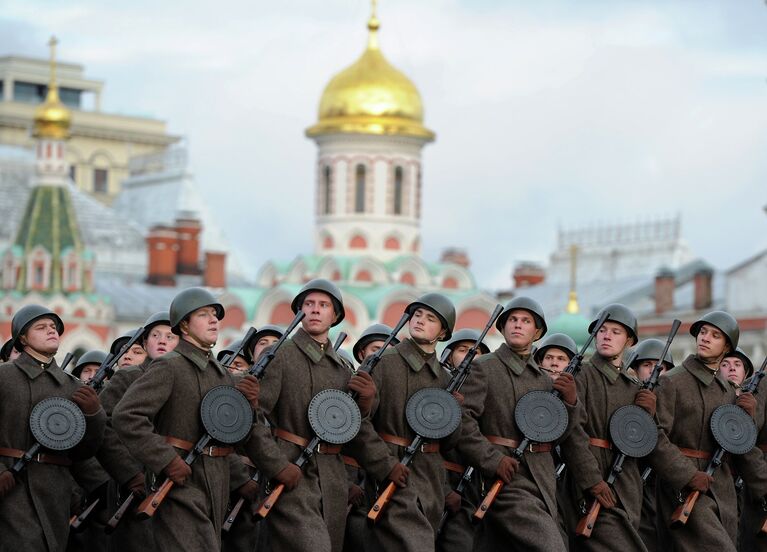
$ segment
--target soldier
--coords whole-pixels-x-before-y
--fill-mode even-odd
[[[19,351],[13,347],[13,339],[11,338],[5,342],[0,350],[0,362],[6,362],[14,360],[20,355]]]
[[[738,535],[738,550],[745,552],[767,552],[767,538],[761,531],[762,527],[767,519],[767,512],[765,511],[766,497],[753,490],[749,484],[745,484],[739,495],[742,500],[742,505]],[[758,432],[756,449],[761,457],[756,462],[762,466],[758,468],[762,473],[767,472],[767,387],[763,380],[758,386],[756,394],[757,403],[755,420]]]
[[[97,350],[92,350],[81,355],[76,364],[71,370],[70,374],[77,378],[84,384],[88,384],[98,371],[99,368],[107,357],[107,353]]]
[[[545,335],[547,329],[543,309],[536,301],[525,297],[516,297],[507,304],[495,324],[505,341],[492,353],[480,358],[465,386],[464,428],[459,450],[470,463],[478,467],[486,481],[500,478],[505,484],[484,519],[475,542],[475,549],[564,550],[565,545],[560,534],[557,522],[555,471],[550,444],[533,444],[526,449],[522,464],[511,453],[524,438],[515,422],[515,406],[521,397],[531,390],[559,390],[572,420],[579,406],[573,377],[565,373],[554,382],[537,365],[532,355],[533,342]]]
[[[140,365],[146,358],[146,353],[141,344],[137,342],[121,356],[117,363],[117,369],[130,366]],[[110,353],[117,356],[120,350],[139,330],[138,328],[126,332],[113,341],[110,347]]]
[[[474,544],[475,526],[471,521],[473,513],[481,500],[479,480],[479,475],[473,476],[471,484],[465,486],[463,494],[458,494],[454,489],[462,479],[466,467],[464,460],[455,449],[442,454],[446,459],[445,465],[447,472],[445,503],[445,508],[450,514],[446,521],[437,541],[437,550],[443,552],[472,550]],[[480,331],[469,329],[463,329],[455,332],[452,337],[446,344],[442,353],[443,365],[452,376],[480,335]],[[489,352],[489,347],[481,341],[476,358]]]
[[[304,285],[291,303],[292,312],[303,311],[306,315],[296,333],[279,349],[261,381],[260,401],[261,409],[271,426],[271,430],[264,425],[256,425],[246,449],[265,477],[285,485],[286,490],[265,520],[272,548],[275,552],[294,551],[341,552],[343,545],[348,488],[346,472],[340,455],[341,447],[322,443],[304,466],[303,471],[293,463],[299,456],[313,434],[307,416],[307,409],[313,396],[324,389],[349,389],[358,392],[358,404],[364,417],[369,413],[377,391],[369,374],[352,375],[350,367],[336,354],[328,338],[330,328],[340,323],[345,316],[341,292],[332,282],[316,278]]]
[[[252,364],[252,362],[249,353],[245,348],[241,349],[242,340],[235,340],[217,354],[217,361],[222,362],[225,360],[236,351],[240,349],[240,353],[225,366],[233,375],[244,375],[248,370]]]
[[[245,347],[250,354],[250,358],[254,363],[258,360],[265,349],[277,342],[284,332],[283,328],[276,325],[268,324],[263,326],[254,334],[249,343]]]
[[[232,376],[212,357],[211,349],[217,341],[220,321],[224,315],[224,308],[206,289],[190,288],[177,294],[170,306],[170,327],[181,338],[174,351],[153,361],[148,371],[129,387],[113,412],[112,420],[120,438],[137,459],[154,473],[162,473],[176,484],[152,519],[156,549],[168,550],[216,551],[221,549],[221,528],[229,494],[231,446],[208,446],[190,467],[182,458],[205,432],[200,420],[199,408],[203,396],[213,387],[233,384]],[[236,384],[256,409],[258,397],[258,381],[250,375]],[[254,494],[258,488],[255,483],[247,483],[242,490],[244,496]]]
[[[691,326],[690,332],[696,339],[696,353],[687,357],[682,364],[667,372],[658,383],[657,416],[660,431],[658,445],[648,460],[659,478],[657,499],[659,543],[664,550],[692,551],[701,550],[734,551],[737,532],[736,492],[729,462],[723,463],[711,477],[705,471],[711,456],[718,447],[709,428],[710,416],[718,406],[735,402],[753,416],[757,400],[749,393],[736,398],[734,386],[720,377],[717,372],[723,357],[738,344],[739,328],[735,319],[724,311],[714,311],[703,316]],[[755,447],[749,454],[730,457],[735,467],[757,496],[767,494],[767,472],[764,468],[759,449]],[[702,492],[686,524],[669,531],[672,514],[690,491]]]
[[[731,382],[736,386],[736,393],[740,394],[740,389],[744,381],[753,375],[754,368],[752,362],[739,347],[726,353],[720,364],[719,370],[722,377]]]
[[[91,457],[101,442],[105,424],[105,415],[95,392],[61,370],[55,360],[64,326],[59,316],[47,308],[37,305],[27,305],[19,310],[11,320],[13,345],[21,354],[16,360],[0,365],[0,453],[0,546],[3,550],[60,551],[66,546],[69,529],[69,507],[74,485],[69,469],[73,461]],[[42,400],[49,397],[71,398],[85,414],[86,424],[85,436],[77,446],[67,452],[45,452],[35,456],[17,479],[9,469],[33,444],[28,421],[32,408]]]
[[[357,362],[362,363],[366,357],[378,351],[384,343],[387,338],[392,331],[392,328],[384,324],[373,324],[364,330],[353,347],[353,355]],[[395,336],[390,344],[395,347],[400,341]]]
[[[602,508],[590,538],[579,541],[577,549],[590,550],[645,550],[639,532],[639,528],[643,489],[636,460],[628,457],[623,464],[623,470],[611,488],[606,482],[615,454],[609,439],[609,423],[614,411],[627,404],[637,404],[653,415],[655,411],[655,396],[652,392],[640,389],[638,379],[623,365],[623,356],[626,350],[637,342],[637,321],[632,311],[622,304],[609,304],[598,314],[609,313],[609,318],[596,334],[596,352],[583,367],[577,376],[578,394],[584,406],[571,434],[561,447],[574,485],[570,499],[588,509],[595,499],[601,504]],[[591,332],[599,316],[588,326]]]
[[[643,494],[639,533],[642,540],[648,552],[655,552],[658,548],[658,532],[656,524],[657,519],[656,496],[656,477],[649,467],[648,460],[644,458],[638,461],[640,471],[644,480]],[[665,343],[658,339],[651,338],[642,341],[626,355],[625,362],[626,366],[634,370],[641,382],[647,382],[665,347]],[[674,362],[670,351],[667,351],[663,361],[663,367],[661,375],[674,367]]]

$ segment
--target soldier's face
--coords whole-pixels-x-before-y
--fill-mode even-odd
[[[474,342],[468,341],[461,341],[454,345],[450,357],[450,363],[455,369],[459,366],[464,359]],[[481,356],[481,352],[482,351],[478,350],[476,355],[477,357]]]
[[[133,344],[131,348],[122,355],[118,361],[118,368],[129,366],[139,365],[147,358],[147,353],[142,346],[138,344]]]
[[[100,364],[90,363],[84,366],[81,371],[79,378],[83,383],[88,384],[98,371]]]
[[[58,350],[60,341],[60,337],[54,320],[50,318],[40,318],[32,323],[21,337],[21,342],[23,346],[27,347],[40,354],[47,356],[53,356]]]
[[[643,360],[640,364],[636,366],[635,370],[640,381],[647,381],[650,377],[655,366],[657,362],[657,360],[648,359],[650,360]],[[664,368],[661,372],[661,374],[666,371],[664,366]]]
[[[441,322],[435,313],[430,310],[418,307],[412,316],[408,324],[410,336],[416,343],[425,344],[433,344],[444,335],[444,330]]]
[[[597,351],[601,356],[611,359],[620,356],[629,344],[629,333],[623,325],[607,320],[598,331],[596,338],[596,347]]]
[[[362,361],[368,356],[378,351],[384,345],[384,340],[376,340],[371,342],[370,342],[364,347],[360,351],[360,355]]]
[[[546,349],[540,364],[541,369],[548,373],[552,380],[556,381],[561,372],[566,368],[569,363],[569,357],[566,352],[555,347],[550,347]]]
[[[313,336],[321,336],[327,333],[337,316],[332,300],[328,294],[320,292],[310,292],[305,296],[302,306],[302,310],[306,316],[302,321],[302,325],[305,331]]]
[[[193,341],[205,348],[209,348],[216,344],[219,327],[219,321],[217,317],[215,308],[211,306],[206,306],[192,312],[185,323],[182,322],[181,327],[182,334],[188,336]]]
[[[532,314],[526,310],[522,309],[516,309],[511,311],[505,323],[503,334],[507,345],[513,350],[517,351],[529,349],[532,344],[540,335],[540,331],[536,326],[535,320]]]
[[[707,324],[703,324],[696,338],[697,354],[702,360],[714,360],[722,357],[729,349],[729,345],[725,336],[717,327]]]
[[[240,374],[244,374],[249,368],[247,361],[243,357],[238,355],[230,365],[228,368],[229,372],[236,375]]]
[[[252,355],[254,359],[258,360],[265,349],[278,341],[278,337],[273,335],[267,335],[260,338],[256,343],[253,350]]]
[[[150,359],[154,359],[174,350],[180,338],[172,332],[169,325],[158,324],[152,328],[146,338],[145,343],[146,352]]]
[[[741,359],[736,357],[725,357],[720,364],[720,372],[723,377],[732,382],[738,385],[742,384],[746,376],[746,369]]]

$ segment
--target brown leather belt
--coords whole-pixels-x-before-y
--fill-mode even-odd
[[[678,447],[681,453],[686,457],[691,458],[707,460],[711,459],[711,453],[704,451],[694,449],[690,449],[681,447]]]
[[[297,445],[305,448],[309,443],[309,440],[300,436],[278,428],[273,428],[272,432],[274,436],[280,439]],[[341,451],[341,445],[334,445],[321,442],[320,441],[315,452],[319,454],[328,455],[338,455]]]
[[[462,474],[465,470],[464,466],[463,466],[459,464],[447,461],[444,461],[444,466],[446,470],[457,473]]]
[[[411,442],[409,439],[403,438],[398,436],[385,433],[379,433],[379,435],[383,441],[403,447],[408,447]],[[421,445],[419,451],[425,453],[436,453],[440,451],[440,446],[438,442],[433,442],[431,443],[426,443]]]
[[[492,443],[503,446],[516,449],[520,444],[518,441],[499,436],[490,435],[486,435],[485,438]],[[526,449],[526,451],[533,453],[539,453],[550,452],[553,446],[549,443],[530,443]]]
[[[223,457],[233,453],[235,448],[231,447],[211,446],[203,448],[202,453],[203,455],[213,457]],[[189,452],[194,448],[195,444],[191,442],[170,436],[165,436],[165,442],[174,447]]]
[[[32,456],[32,461],[38,463],[49,464],[61,466],[71,466],[72,462],[69,458],[59,455],[43,453],[40,453]],[[0,448],[0,456],[1,456],[19,459],[23,457],[25,453],[23,450],[7,448]]]
[[[345,464],[352,467],[357,468],[361,468],[360,464],[353,458],[349,456],[345,455],[340,456]]]
[[[596,447],[611,450],[613,445],[607,440],[598,438],[589,437],[589,444]]]

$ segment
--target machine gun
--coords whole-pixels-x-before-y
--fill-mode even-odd
[[[463,497],[463,493],[466,487],[472,480],[474,469],[472,466],[468,466],[464,471],[459,481],[454,488],[453,491],[462,497]],[[436,533],[437,539],[441,535],[450,512],[445,508],[441,517]]]
[[[221,363],[224,367],[228,369],[237,357],[241,355],[248,342],[252,339],[256,332],[256,328],[250,327],[244,337],[241,341],[239,347],[223,358]]]
[[[142,338],[144,331],[144,327],[140,327],[134,334],[127,343],[121,347],[117,354],[109,354],[100,365],[96,373],[88,383],[88,385],[98,392],[103,388],[104,382],[114,374],[114,367],[122,356],[135,344]]]

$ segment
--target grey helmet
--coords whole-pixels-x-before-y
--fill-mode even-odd
[[[725,354],[723,358],[733,357],[735,358],[739,358],[742,362],[746,371],[744,380],[752,376],[754,372],[754,367],[752,362],[742,349],[741,350],[739,347]]]
[[[129,342],[136,334],[141,328],[134,328],[136,329],[129,330],[116,338],[110,346],[110,354],[117,355],[123,346]],[[141,344],[140,340],[137,344]]]
[[[629,308],[622,304],[616,303],[612,303],[602,308],[594,319],[590,324],[588,328],[589,333],[593,332],[594,327],[603,313],[608,311],[609,315],[607,322],[615,322],[620,324],[625,327],[632,341],[632,345],[636,345],[638,340],[637,319],[635,315]]]
[[[342,295],[340,289],[333,283],[325,279],[313,279],[304,285],[295,297],[291,303],[291,308],[294,313],[298,313],[301,309],[305,296],[311,292],[316,291],[325,293],[330,296],[336,312],[337,316],[331,327],[338,325],[345,317],[345,312]]]
[[[460,342],[465,341],[470,341],[473,345],[480,336],[480,331],[468,328],[464,328],[456,331],[448,342],[446,343],[445,348],[451,350]],[[483,342],[480,342],[479,347],[479,351],[483,354],[487,354],[491,351],[488,346]]]
[[[266,324],[256,331],[251,338],[245,345],[245,347],[252,359],[253,352],[258,341],[263,337],[269,335],[275,336],[279,339],[284,334],[285,328],[277,325],[270,324]]]
[[[31,304],[23,307],[16,312],[12,319],[11,325],[12,341],[12,346],[19,351],[23,350],[20,339],[30,325],[35,321],[41,318],[46,317],[53,319],[55,324],[56,329],[60,336],[64,331],[64,325],[60,316],[53,311],[41,305]]]
[[[222,362],[226,356],[233,354],[235,351],[239,350],[242,344],[242,339],[232,341],[228,346],[221,349],[218,353],[216,357],[219,362]],[[251,356],[250,352],[247,348],[243,347],[240,351],[238,356],[242,356],[248,364],[252,364]]]
[[[13,339],[11,338],[4,343],[0,349],[0,362],[6,362],[10,360],[11,352],[13,348]]]
[[[79,378],[84,367],[88,364],[96,364],[100,366],[108,356],[106,352],[98,350],[91,350],[86,352],[78,358],[77,362],[70,372],[74,376]]]
[[[376,341],[385,341],[394,329],[387,325],[378,323],[380,324],[373,324],[364,330],[353,347],[353,355],[357,362],[363,362],[361,355],[363,349],[370,343]],[[392,341],[392,345],[396,345],[400,342],[395,336]]]
[[[736,349],[739,341],[739,326],[736,319],[728,313],[723,311],[713,311],[704,315],[700,319],[693,323],[690,329],[690,334],[696,338],[701,328],[704,324],[708,324],[714,326],[724,333],[730,345],[731,349]]]
[[[169,311],[161,311],[153,314],[144,322],[144,333],[142,337],[143,340],[146,340],[149,334],[154,327],[160,325],[165,325],[170,326],[170,316]]]
[[[570,360],[577,354],[577,346],[574,340],[569,336],[563,333],[554,333],[539,341],[536,349],[533,355],[536,363],[540,364],[544,356],[547,349],[552,348],[556,348],[565,352]]]
[[[453,304],[448,297],[439,293],[434,292],[423,295],[407,306],[405,311],[412,316],[418,308],[425,308],[433,312],[441,321],[445,334],[440,341],[447,341],[452,337],[452,333],[456,318],[456,312]]]
[[[182,291],[176,295],[170,305],[169,319],[172,332],[181,336],[180,324],[185,318],[193,312],[203,307],[212,306],[216,310],[216,315],[219,320],[223,319],[225,312],[223,305],[215,298],[211,292],[203,288],[197,287],[192,287]]]
[[[625,366],[635,368],[635,364],[648,360],[656,361],[659,360],[665,346],[665,342],[654,338],[650,338],[642,341],[632,349],[629,352],[625,358]],[[674,368],[674,363],[672,355],[669,349],[667,352],[663,361],[666,365],[666,369]]]
[[[547,331],[547,325],[545,321],[545,315],[542,306],[536,301],[528,297],[523,297],[519,296],[512,299],[507,303],[496,321],[496,327],[501,334],[503,334],[503,330],[507,320],[513,310],[521,309],[530,312],[535,320],[536,326],[541,332],[539,339],[543,337]]]

